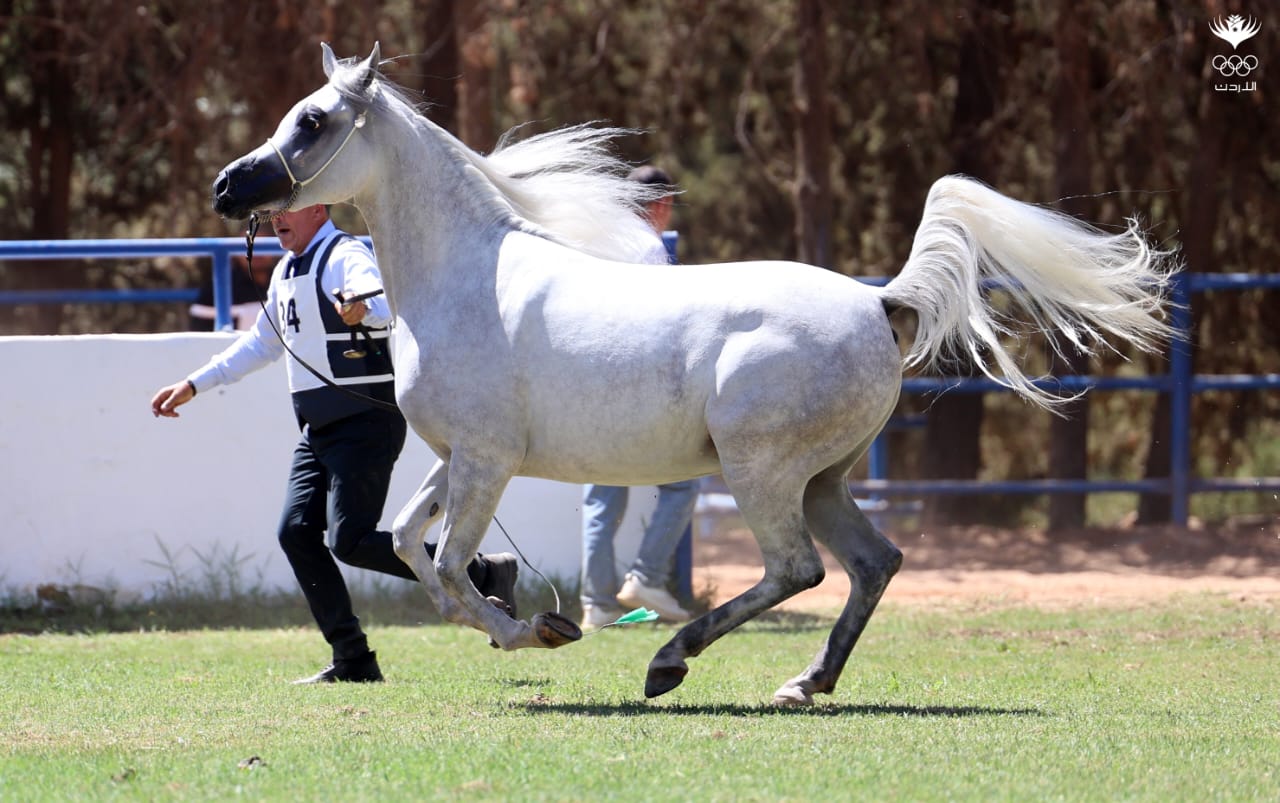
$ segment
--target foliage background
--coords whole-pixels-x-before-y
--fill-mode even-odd
[[[318,43],[328,41],[339,55],[363,55],[379,39],[391,78],[424,94],[430,116],[484,152],[512,125],[530,132],[594,119],[644,130],[619,144],[628,159],[661,162],[684,187],[677,213],[684,262],[800,257],[851,275],[892,275],[906,257],[928,186],[946,172],[968,172],[1021,199],[1051,203],[1110,228],[1136,213],[1164,247],[1179,249],[1191,271],[1268,272],[1276,265],[1280,169],[1269,59],[1280,51],[1280,19],[1273,3],[1167,0],[840,3],[833,0],[476,0],[390,0],[380,3],[293,0],[211,3],[192,0],[0,0],[0,63],[4,64],[0,130],[0,236],[8,239],[235,235],[238,229],[209,211],[208,187],[219,167],[261,142],[294,101],[321,83]],[[1005,396],[904,400],[904,410],[928,411],[927,431],[896,436],[894,472],[906,476],[1073,476],[1165,476],[1168,456],[1162,400],[1149,393],[1096,394],[1063,426]],[[1212,393],[1196,397],[1194,452],[1205,475],[1280,473],[1276,394]],[[1273,373],[1280,360],[1274,291],[1205,295],[1194,305],[1198,370],[1214,373]],[[0,289],[195,286],[209,269],[193,260],[0,266]],[[186,328],[180,305],[3,307],[0,334],[159,331]],[[1262,31],[1236,51],[1259,55],[1255,93],[1219,93],[1210,60],[1230,47],[1209,33],[1209,20],[1232,13],[1257,16]],[[938,499],[929,513],[946,518],[1017,521],[1046,512],[1044,502]],[[1160,360],[1133,355],[1118,354],[1079,371],[1160,372]],[[1049,518],[1067,527],[1086,521],[1085,501],[1068,499]],[[1146,521],[1168,513],[1154,496],[1137,509]],[[1041,346],[1030,342],[1030,360],[1050,370]],[[1106,498],[1091,503],[1091,517],[1109,516]],[[1227,512],[1209,497],[1200,513]],[[363,225],[353,212],[340,218],[351,229]],[[1273,498],[1245,502],[1275,511]],[[1051,448],[1020,448],[1024,438]]]

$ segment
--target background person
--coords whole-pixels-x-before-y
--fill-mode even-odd
[[[409,579],[417,577],[394,552],[392,533],[378,530],[394,464],[406,438],[406,422],[394,405],[393,375],[387,340],[391,314],[384,295],[346,304],[334,301],[335,288],[346,298],[382,289],[382,281],[372,255],[362,242],[335,228],[324,205],[314,205],[279,215],[272,223],[281,245],[290,253],[275,266],[266,301],[279,336],[260,310],[252,328],[189,377],[159,390],[150,401],[154,416],[179,417],[175,409],[217,385],[230,384],[276,360],[289,349],[334,382],[367,398],[361,398],[324,384],[290,355],[287,360],[289,383],[301,436],[294,453],[278,538],[318,626],[333,650],[332,664],[298,683],[382,681],[380,667],[354,612],[346,584],[335,561]],[[514,556],[504,553],[475,558],[467,571],[480,594],[500,598],[515,616],[514,590],[518,569]],[[369,326],[373,344],[365,343],[363,357],[348,359],[350,326]]]
[[[688,480],[658,485],[658,501],[644,532],[637,557],[627,572],[620,588],[618,583],[614,540],[628,503],[629,487],[589,485],[584,487],[583,510],[583,562],[580,598],[583,610],[582,629],[589,632],[612,622],[627,608],[648,607],[658,612],[662,620],[669,622],[687,622],[692,616],[667,589],[677,548],[689,524],[697,499],[697,480]],[[650,264],[666,264],[672,261],[660,237],[670,224],[673,202],[671,194],[645,205],[645,216],[658,235],[640,261]],[[674,187],[667,172],[653,166],[643,166],[632,171],[628,178],[642,183]]]

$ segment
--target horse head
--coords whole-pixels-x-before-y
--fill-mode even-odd
[[[255,209],[275,214],[298,206],[346,201],[353,196],[359,177],[351,164],[360,160],[337,160],[340,153],[358,150],[359,132],[364,126],[380,59],[380,47],[376,42],[370,55],[354,67],[340,64],[327,44],[322,43],[323,67],[330,82],[293,106],[266,142],[228,165],[219,173],[213,185],[213,210],[226,219],[246,219]]]

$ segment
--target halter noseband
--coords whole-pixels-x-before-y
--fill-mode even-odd
[[[270,215],[267,219],[274,220],[284,213],[289,211],[301,190],[320,176],[324,171],[334,161],[357,131],[365,125],[366,117],[362,111],[354,120],[352,127],[342,142],[325,163],[310,177],[301,181],[296,178],[288,162],[280,148],[269,138],[267,142],[277,154],[291,182],[291,194],[283,207]]]

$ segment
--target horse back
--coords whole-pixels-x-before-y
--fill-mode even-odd
[[[531,465],[540,477],[555,473],[543,463],[577,467],[582,476],[612,481],[648,482],[715,470],[716,451],[711,422],[717,417],[739,417],[755,407],[762,422],[772,415],[786,417],[798,405],[805,416],[836,428],[849,407],[879,411],[896,399],[901,362],[883,309],[876,295],[852,279],[808,266],[784,262],[731,263],[701,266],[662,266],[613,263],[537,243],[507,264],[501,306],[515,371],[511,390],[523,404]]]

